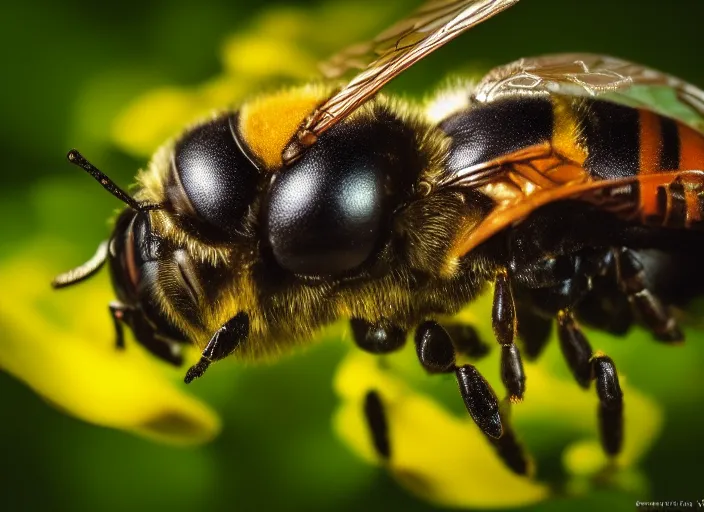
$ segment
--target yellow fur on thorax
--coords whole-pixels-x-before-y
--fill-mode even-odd
[[[587,157],[587,150],[580,144],[581,132],[578,117],[578,113],[571,99],[565,98],[555,95],[552,99],[554,124],[552,142],[552,146],[557,153],[567,158],[578,165],[582,165]]]
[[[282,166],[281,154],[285,146],[290,140],[307,117],[325,100],[329,97],[331,90],[323,86],[309,85],[302,87],[290,89],[256,98],[242,106],[240,113],[239,126],[240,134],[250,150],[269,170],[275,170]]]

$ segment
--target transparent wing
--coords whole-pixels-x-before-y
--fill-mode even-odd
[[[516,3],[519,0],[434,0],[425,4],[408,17],[385,31],[368,44],[354,46],[330,60],[323,68],[328,76],[338,76],[353,68],[363,69],[350,83],[335,94],[311,114],[300,131],[294,136],[284,150],[283,157],[284,162],[292,162],[325,131],[347,116],[374,94],[383,86],[416,62],[473,26],[491,17]]]
[[[488,4],[506,4],[501,8],[505,8],[518,1],[506,2],[479,2],[475,0],[433,0],[424,4],[407,17],[390,27],[370,41],[350,46],[332,57],[327,61],[320,64],[321,71],[326,78],[335,79],[340,77],[351,70],[363,70],[371,65],[375,61],[387,55],[407,49],[417,44],[430,35],[448,25],[471,6],[483,3]],[[458,20],[457,30],[461,31],[470,28],[470,24],[458,25],[463,20]],[[501,9],[497,9],[472,24],[475,24],[491,16]]]
[[[656,197],[660,188],[667,196],[669,186],[675,183],[681,183],[688,195],[693,198],[704,195],[704,171],[694,170],[647,174],[612,180],[597,180],[589,179],[580,183],[556,184],[549,188],[536,187],[534,193],[515,196],[494,208],[481,222],[478,226],[468,226],[466,232],[457,237],[457,241],[450,254],[458,258],[463,256],[502,230],[519,223],[539,208],[550,203],[565,200],[577,200],[590,203],[625,220],[639,222],[644,225],[661,225],[651,223],[648,219],[652,217],[664,219],[672,215],[670,198],[661,204],[655,201],[642,200],[642,198]],[[682,228],[704,230],[704,208],[700,207],[698,201],[691,200],[682,218]]]
[[[592,97],[601,96],[607,99],[632,106],[643,107],[679,120],[699,130],[704,132],[704,92],[693,85],[670,75],[624,60],[602,55],[573,53],[549,55],[532,58],[524,58],[504,66],[493,69],[480,82],[473,93],[478,102],[491,102],[507,95],[524,94],[561,94]]]

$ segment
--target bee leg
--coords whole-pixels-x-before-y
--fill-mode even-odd
[[[488,383],[473,365],[456,366],[455,351],[453,342],[449,334],[441,325],[434,321],[426,321],[416,329],[415,338],[416,351],[422,366],[430,373],[444,373],[455,372],[462,397],[469,414],[482,431],[488,436],[494,438],[500,437],[502,433],[502,427],[499,411],[498,399]]]
[[[455,369],[456,376],[461,394],[469,414],[485,435],[491,438],[498,439],[503,435],[503,429],[498,400],[490,385],[473,365],[463,365]]]
[[[246,340],[249,334],[249,316],[244,312],[240,312],[220,327],[212,337],[203,351],[199,362],[189,368],[184,379],[185,383],[189,384],[193,380],[202,376],[208,368],[212,362],[222,359],[232,353],[240,344]]]
[[[139,343],[151,353],[164,361],[179,367],[183,362],[179,344],[173,341],[156,337],[154,329],[145,319],[142,312],[132,307],[116,302],[109,303],[109,309],[114,325],[116,337],[116,348],[121,350],[125,348],[124,335],[124,324],[128,325],[132,330]]]
[[[115,345],[117,349],[125,349],[123,324],[126,307],[122,304],[117,302],[111,302],[109,305],[109,311],[114,324],[115,334]]]
[[[604,450],[609,456],[615,456],[620,452],[623,441],[623,394],[620,387],[617,372],[612,359],[602,353],[597,353],[592,360],[593,370],[596,382],[596,388],[599,399],[599,405],[598,412],[601,443]]]
[[[364,416],[371,435],[373,445],[378,455],[384,460],[389,460],[391,456],[391,449],[388,420],[384,406],[379,393],[375,390],[369,390],[365,396],[363,407]]]
[[[558,329],[558,337],[563,355],[576,381],[584,388],[588,388],[592,377],[592,366],[591,362],[592,352],[592,348],[576,322],[572,314],[569,310],[563,310],[558,313],[557,321]]]
[[[622,290],[626,295],[641,319],[654,334],[657,340],[667,342],[683,341],[684,337],[675,320],[661,301],[648,290],[645,284],[645,278],[643,266],[637,255],[632,251],[622,247],[617,254],[617,266],[618,280]]]
[[[426,321],[416,329],[415,338],[416,351],[420,362],[424,369],[430,373],[447,373],[455,370],[455,349],[451,338],[447,331],[439,324],[434,321]]]
[[[375,354],[382,354],[389,353],[401,348],[405,343],[407,333],[402,329],[390,323],[383,319],[375,323],[371,323],[365,320],[354,318],[350,320],[350,324],[354,340],[358,347],[365,351]]]
[[[574,320],[573,315],[567,311],[561,311],[558,315],[558,334],[563,354],[577,382],[584,388],[588,388],[592,379],[596,380],[596,389],[599,399],[598,413],[600,437],[603,449],[609,456],[615,456],[620,452],[623,439],[623,397],[614,363],[612,359],[602,353],[598,352],[592,356],[592,349],[585,337]]]
[[[489,345],[482,340],[474,327],[465,323],[442,323],[442,327],[446,330],[450,337],[454,346],[456,353],[461,354],[471,359],[477,360],[487,356],[490,350]]]
[[[516,309],[511,287],[507,274],[504,270],[496,276],[492,315],[492,327],[497,340],[502,347],[501,362],[501,376],[510,401],[517,402],[523,399],[525,388],[525,375],[519,350],[514,342],[517,330]]]
[[[503,433],[501,437],[497,438],[488,437],[500,458],[504,461],[505,465],[515,473],[521,475],[527,475],[532,473],[533,465],[531,458],[524,447],[516,437],[515,432],[510,423],[510,411],[511,403],[508,401],[503,401],[500,406],[500,414],[502,423]]]
[[[488,383],[473,365],[457,367],[455,360],[455,347],[458,345],[443,326],[433,321],[426,321],[417,328],[415,335],[416,350],[421,364],[429,373],[442,373],[455,371],[461,395],[470,415],[494,447],[497,453],[509,469],[520,475],[528,474],[532,466],[529,456],[517,439],[509,423],[510,401],[505,401],[502,405]],[[385,425],[380,419],[374,421],[374,417],[380,417],[379,413],[372,414],[377,407],[373,403],[378,400],[368,395],[365,404],[365,411],[378,451],[383,454],[379,447],[384,445],[388,451],[388,439],[384,444],[380,425]],[[459,323],[453,326],[466,335],[470,333],[473,341],[479,341],[473,328],[468,329]]]

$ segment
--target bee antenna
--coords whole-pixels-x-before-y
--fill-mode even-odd
[[[114,183],[109,177],[99,170],[84,158],[75,148],[68,152],[67,157],[69,162],[81,168],[87,172],[97,181],[101,184],[103,188],[109,192],[115,197],[137,211],[144,211],[160,209],[162,206],[155,204],[147,204],[138,202]]]
[[[57,289],[66,287],[80,282],[90,277],[99,271],[102,267],[107,259],[109,243],[104,240],[99,246],[94,256],[85,263],[78,267],[64,273],[56,277],[51,284],[53,288]]]

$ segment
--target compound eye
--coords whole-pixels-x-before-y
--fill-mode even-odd
[[[109,255],[109,261],[113,283],[120,299],[127,302],[134,301],[148,280],[145,270],[149,263],[157,261],[161,255],[162,249],[162,240],[152,232],[148,213],[134,211],[128,208],[118,218],[110,244]]]
[[[297,274],[314,276],[343,274],[363,264],[377,248],[388,209],[385,179],[389,170],[388,155],[366,146],[352,128],[348,127],[344,130],[332,130],[322,138],[294,164],[275,178],[264,206],[265,224],[269,242],[275,258],[282,267]]]
[[[178,213],[190,216],[215,228],[226,235],[241,235],[243,223],[256,192],[259,175],[258,170],[246,156],[236,139],[236,116],[229,115],[221,117],[190,130],[176,145],[174,153],[174,184],[168,187],[169,200]]]

